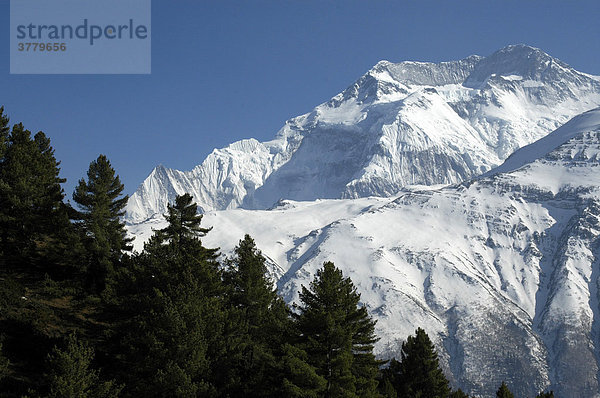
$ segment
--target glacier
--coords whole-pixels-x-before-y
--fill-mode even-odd
[[[307,285],[324,261],[332,261],[354,280],[365,306],[377,321],[377,334],[382,337],[375,349],[382,358],[397,355],[401,342],[418,327],[423,327],[435,342],[447,375],[453,384],[476,396],[492,396],[500,383],[505,380],[516,396],[534,396],[543,389],[552,389],[560,397],[599,397],[600,321],[598,288],[600,272],[600,108],[579,115],[544,138],[517,151],[501,166],[482,176],[447,186],[406,186],[390,197],[368,197],[352,199],[319,199],[312,201],[281,200],[267,210],[234,209],[205,212],[203,224],[214,228],[202,241],[208,247],[220,247],[224,256],[230,254],[238,240],[246,233],[252,235],[268,261],[271,276],[287,303],[296,302],[300,285]],[[164,218],[157,216],[145,222],[127,225],[138,251],[154,229],[165,226]]]
[[[280,199],[307,200],[395,195],[403,186],[418,184],[428,185],[457,183],[486,172],[500,164],[517,149],[546,135],[576,115],[600,105],[600,78],[579,72],[538,49],[524,45],[511,45],[487,57],[471,56],[459,61],[443,62],[437,64],[411,61],[396,63],[381,61],[344,91],[305,114],[288,120],[271,141],[261,142],[254,139],[241,140],[221,149],[216,149],[203,161],[190,171],[181,171],[161,166],[156,167],[131,197],[126,208],[126,222],[139,223],[166,212],[167,204],[179,194],[190,193],[203,211],[239,208],[267,209]]]

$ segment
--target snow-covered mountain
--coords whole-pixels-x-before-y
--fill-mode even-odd
[[[280,291],[289,302],[296,300],[300,284],[308,284],[324,261],[332,261],[350,276],[360,291],[364,303],[377,320],[377,331],[382,338],[377,347],[382,356],[399,350],[399,341],[423,326],[436,343],[449,377],[469,393],[490,397],[503,379],[517,396],[535,396],[538,391],[551,387],[559,397],[599,397],[600,340],[600,108],[581,114],[536,143],[526,146],[510,156],[502,166],[476,179],[446,187],[407,187],[392,197],[368,197],[359,199],[319,200],[309,202],[283,200],[269,210],[208,211],[202,222],[215,228],[204,239],[205,246],[220,247],[227,254],[245,233],[250,233],[269,260],[272,275]],[[466,100],[453,103],[453,110],[471,108],[457,120],[481,139],[484,131],[504,137],[502,144],[519,146],[555,122],[547,118],[537,122],[512,117],[510,123],[501,118],[491,122],[490,110],[507,111],[508,103],[502,106],[484,100],[500,93],[513,99],[525,95],[535,112],[548,105],[535,104],[523,85],[526,81],[543,83],[546,74],[532,66],[518,70],[509,62],[493,62],[506,68],[485,82],[487,59],[471,58],[454,64],[428,65],[436,76],[424,72],[420,64],[383,64],[390,76],[411,75],[403,84],[448,83],[451,79],[466,81],[468,85],[490,87],[469,95],[480,96],[479,108]],[[152,230],[165,224],[160,218],[129,226],[139,248]],[[527,47],[510,47],[489,58],[502,58],[508,53],[526,51],[532,56],[548,57]],[[385,105],[400,111],[402,123],[412,116],[420,123],[426,122],[391,101]],[[451,106],[437,94],[422,91],[418,96],[439,102],[441,110]],[[592,80],[557,63],[561,73],[566,70],[594,88]],[[348,98],[366,98],[359,93],[363,83],[357,83],[355,93],[350,89],[344,93]],[[484,146],[500,159],[500,145]],[[432,140],[432,130],[410,130]],[[261,148],[266,144],[249,141],[233,145],[247,145]],[[562,83],[537,88],[547,93]],[[483,158],[472,162],[484,168],[489,167]],[[476,130],[474,126],[487,120],[487,129]],[[570,94],[552,100],[563,105]],[[467,90],[457,83],[456,90],[463,95]],[[334,103],[316,109],[335,109]],[[375,91],[381,100],[380,80]],[[475,169],[465,171],[465,177],[475,174]],[[311,133],[326,134],[315,126]],[[437,137],[441,146],[449,137]],[[340,104],[347,103],[343,96],[336,97]],[[371,104],[367,113],[373,112],[377,101]],[[267,156],[257,149],[253,156]],[[523,128],[523,135],[518,134],[517,126]],[[447,156],[458,156],[459,149]],[[298,141],[304,144],[308,134]]]
[[[395,63],[381,61],[348,88],[311,112],[287,121],[272,141],[242,140],[222,149],[215,149],[201,164],[190,171],[181,171],[158,166],[131,197],[127,209],[127,220],[133,223],[143,221],[166,211],[166,204],[178,194],[191,193],[204,211],[238,208],[265,209],[280,199],[305,200],[393,195],[408,184],[447,184],[460,182],[483,173],[498,165],[517,149],[544,136],[577,114],[600,105],[600,78],[579,72],[538,49],[522,45],[505,47],[488,57],[473,56],[457,61],[439,63],[407,62]]]

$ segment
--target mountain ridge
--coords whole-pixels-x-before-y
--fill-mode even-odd
[[[600,107],[576,117],[549,135],[562,138],[538,152],[522,149],[529,157],[525,163],[516,168],[445,187],[406,187],[395,196],[301,202],[283,200],[269,210],[233,209],[207,212],[202,223],[215,228],[202,240],[208,247],[221,247],[224,254],[230,253],[238,239],[249,232],[268,260],[271,277],[288,303],[297,301],[300,285],[307,285],[323,261],[332,261],[351,277],[362,296],[361,301],[378,321],[376,330],[382,339],[377,346],[378,355],[385,357],[398,354],[399,342],[419,327],[425,327],[437,346],[443,366],[453,383],[469,393],[479,396],[491,396],[501,381],[506,381],[517,396],[533,396],[543,389],[551,389],[563,397],[599,396],[599,366],[598,337],[600,313],[597,284],[600,278]],[[129,226],[130,234],[147,240],[152,228],[164,225],[164,220],[155,219],[149,223]]]
[[[600,397],[600,153],[600,78],[579,72],[540,50],[522,45],[509,46],[487,57],[474,56],[441,64],[381,61],[348,88],[306,114],[288,120],[272,141],[242,140],[215,151],[189,173],[158,166],[128,202],[127,228],[138,251],[156,228],[164,227],[163,210],[174,195],[191,192],[205,214],[203,225],[214,228],[202,241],[208,247],[220,247],[224,256],[230,255],[237,240],[250,233],[267,259],[270,275],[288,304],[297,301],[300,285],[307,285],[324,261],[332,261],[354,282],[370,314],[377,320],[378,356],[397,356],[400,342],[417,327],[425,327],[436,344],[443,367],[453,383],[474,396],[491,396],[501,381],[506,381],[517,396],[535,396],[540,390],[551,389],[563,397]]]
[[[596,77],[578,72],[534,47],[517,45],[506,47],[488,57],[471,56],[462,60],[438,63],[400,62],[381,61],[345,90],[306,114],[288,120],[273,140],[262,143],[252,139],[240,141],[222,149],[216,149],[199,165],[187,172],[164,168],[152,173],[131,197],[127,209],[127,222],[140,222],[166,211],[166,204],[178,194],[191,192],[203,211],[234,208],[268,208],[279,199],[310,200],[321,198],[353,198],[373,195],[388,196],[397,193],[403,186],[413,184],[449,184],[472,178],[498,165],[516,149],[532,142],[553,130],[576,114],[600,105],[600,82]],[[494,64],[500,73],[492,73]],[[476,81],[476,88],[466,87]],[[512,66],[523,64],[522,70]]]

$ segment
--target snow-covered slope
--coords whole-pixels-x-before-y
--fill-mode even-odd
[[[223,253],[229,253],[246,232],[251,234],[268,259],[274,280],[288,302],[296,300],[300,284],[307,285],[324,261],[334,261],[356,284],[369,311],[378,320],[377,331],[382,338],[376,349],[384,357],[399,350],[399,342],[420,326],[425,328],[435,341],[448,374],[455,384],[474,395],[491,396],[502,380],[506,381],[517,396],[534,396],[543,388],[552,388],[559,397],[599,397],[600,317],[598,289],[600,270],[600,112],[599,108],[577,117],[544,139],[518,152],[502,166],[484,177],[449,187],[407,187],[393,197],[303,202],[284,200],[269,210],[243,210],[210,211],[204,216],[203,225],[215,227],[203,241],[207,246],[220,247]],[[129,226],[138,249],[154,228],[164,225],[164,221],[157,218],[148,222]]]
[[[598,113],[598,109],[593,109],[574,118],[553,132],[533,143],[521,148],[514,153],[500,166],[483,175],[485,176],[513,171],[527,164],[533,159],[538,159],[545,156],[554,149],[578,135],[583,131],[590,129],[592,130],[599,124]],[[588,153],[592,149],[588,148]]]
[[[178,194],[191,193],[204,211],[236,208],[265,209],[281,198],[299,200],[395,195],[403,186],[414,184],[445,184],[456,183],[483,173],[498,165],[517,149],[544,136],[575,115],[600,105],[600,81],[595,77],[581,73],[538,49],[522,45],[507,47],[487,57],[472,56],[462,60],[436,64],[417,62],[392,63],[382,60],[351,86],[311,112],[287,121],[274,140],[262,143],[252,139],[242,140],[222,149],[215,149],[198,167],[185,172],[158,166],[132,196],[127,206],[127,221],[136,223],[165,212],[167,203]]]

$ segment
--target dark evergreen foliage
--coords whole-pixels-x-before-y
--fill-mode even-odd
[[[10,133],[9,118],[4,113],[4,109],[3,105],[0,109],[0,163],[2,163],[8,146],[9,134]]]
[[[84,322],[85,316],[74,320],[73,295],[77,288],[77,281],[69,278],[74,268],[73,254],[77,249],[77,238],[69,221],[61,184],[65,180],[59,177],[59,163],[55,158],[49,139],[41,132],[32,137],[22,124],[16,124],[9,130],[8,119],[0,107],[0,330],[3,335],[3,364],[5,377],[0,382],[0,391],[7,396],[22,396],[30,389],[36,389],[43,384],[39,377],[42,370],[45,357],[60,335]],[[70,298],[62,299],[68,293]]]
[[[67,346],[63,349],[55,348],[49,356],[47,365],[48,371],[49,398],[110,398],[117,397],[122,387],[118,386],[112,381],[100,381],[99,372],[91,368],[91,364],[94,356],[94,350],[86,344],[71,335],[67,340]]]
[[[9,360],[3,355],[2,348],[2,344],[0,339],[0,380],[4,378],[8,373],[9,369]]]
[[[80,222],[84,236],[83,241],[87,250],[85,271],[87,284],[93,292],[99,293],[108,288],[110,293],[115,272],[114,266],[121,260],[124,250],[131,250],[124,226],[120,218],[125,214],[123,210],[129,197],[121,195],[124,187],[105,155],[100,155],[95,161],[91,162],[87,174],[88,180],[81,179],[73,194],[73,199],[78,206],[79,211],[74,212],[73,218]]]
[[[285,344],[283,348],[283,365],[280,376],[283,378],[283,396],[287,397],[302,398],[315,398],[324,396],[328,382],[325,377],[318,374],[316,368],[309,363],[308,355],[305,351],[298,347],[290,344]]]
[[[375,322],[369,316],[364,306],[359,306],[360,295],[349,278],[344,278],[341,271],[330,262],[326,262],[316,275],[308,290],[304,285],[300,294],[301,304],[299,308],[300,313],[297,318],[298,330],[300,334],[300,347],[307,353],[308,362],[317,369],[317,373],[327,381],[324,396],[329,397],[352,396],[377,396],[377,384],[376,379],[379,363],[375,358],[372,351],[377,338],[374,333]]]
[[[197,205],[193,201],[193,197],[188,193],[176,197],[175,204],[168,204],[168,213],[164,215],[168,223],[167,227],[156,232],[147,245],[161,245],[165,243],[169,243],[174,247],[181,246],[185,246],[190,240],[194,241],[206,235],[212,228],[204,228],[200,226],[202,215],[198,213]],[[215,254],[216,250],[211,253]]]
[[[177,197],[175,205],[169,206],[168,227],[156,232],[142,254],[132,258],[130,267],[121,277],[122,281],[117,289],[123,321],[118,325],[115,338],[120,344],[116,347],[126,386],[124,393],[129,396],[217,396],[217,387],[212,369],[223,350],[223,329],[226,322],[221,275],[216,258],[216,250],[203,248],[199,237],[208,230],[199,227],[201,216],[196,215],[196,206],[189,195]]]
[[[496,397],[499,398],[514,398],[514,396],[513,394],[508,388],[504,381],[503,381],[500,386],[496,393]]]
[[[224,393],[233,396],[244,396],[267,397],[276,395],[284,390],[280,376],[282,364],[284,338],[289,332],[291,321],[287,307],[283,301],[277,294],[267,274],[265,259],[257,248],[253,239],[247,234],[235,249],[235,256],[229,259],[224,277],[227,293],[231,326],[228,332],[230,343],[228,357],[220,373],[228,375]]]
[[[123,185],[104,154],[90,164],[86,180],[81,179],[73,195],[77,210],[64,203],[58,164],[48,138],[41,132],[33,136],[19,123],[10,128],[4,109],[0,107],[0,396],[5,397],[205,397],[377,397],[468,397],[460,389],[451,393],[440,367],[433,345],[421,328],[403,344],[400,361],[392,360],[388,369],[377,372],[382,363],[374,358],[375,323],[369,316],[352,281],[329,261],[319,270],[309,288],[302,287],[299,306],[292,312],[278,295],[267,273],[266,260],[248,234],[238,244],[233,257],[220,264],[217,250],[204,247],[201,240],[210,230],[201,226],[202,217],[189,194],[178,196],[166,213],[167,227],[155,232],[141,253],[131,256],[124,254],[130,247],[121,218],[128,197],[122,195]],[[504,382],[498,391],[497,397],[513,397]],[[538,397],[553,397],[553,392],[543,392]]]
[[[408,336],[407,341],[402,344],[401,358],[400,362],[394,359],[391,360],[389,368],[384,371],[384,378],[394,389],[399,397],[420,397],[445,398],[451,393],[448,381],[444,375],[439,365],[438,357],[433,344],[423,329],[418,328],[414,336]]]
[[[8,135],[7,130],[8,119],[0,114],[0,249],[4,262],[13,267],[24,268],[40,265],[40,259],[44,259],[49,247],[57,240],[57,233],[68,226],[66,208],[62,202],[64,195],[60,184],[66,181],[59,177],[59,163],[54,156],[54,151],[50,144],[50,140],[40,131],[32,138],[31,133],[20,124],[16,124]]]

